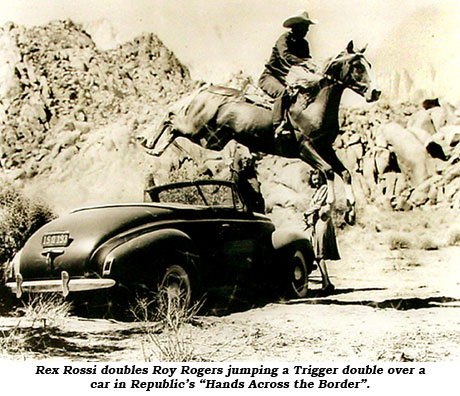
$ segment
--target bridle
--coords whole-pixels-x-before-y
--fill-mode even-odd
[[[337,57],[331,60],[325,67],[323,73],[324,78],[328,81],[335,84],[341,85],[354,91],[362,95],[364,95],[369,87],[365,84],[360,83],[351,77],[351,72],[355,63],[359,60],[361,67],[366,68],[372,67],[363,54],[359,53],[341,55],[341,54]]]

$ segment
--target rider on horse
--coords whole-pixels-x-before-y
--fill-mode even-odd
[[[280,36],[272,50],[271,57],[258,81],[259,87],[263,89],[267,94],[276,99],[273,111],[273,126],[276,135],[280,134],[286,126],[285,115],[290,103],[290,96],[287,88],[286,78],[292,66],[300,65],[301,64],[308,68],[312,73],[318,73],[317,67],[311,61],[309,45],[305,38],[311,24],[317,23],[310,18],[306,11],[302,11],[297,15],[291,16],[284,21],[283,27],[291,29]]]

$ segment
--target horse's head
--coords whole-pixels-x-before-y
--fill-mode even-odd
[[[366,47],[360,50],[355,51],[353,41],[350,41],[345,51],[341,52],[338,56],[328,63],[323,74],[341,83],[346,87],[351,89],[365,98],[367,102],[372,102],[379,99],[381,92],[375,84],[370,74],[371,65],[365,57],[364,54]]]

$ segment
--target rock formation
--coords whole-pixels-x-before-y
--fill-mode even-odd
[[[69,21],[59,21],[28,29],[9,22],[0,31],[0,172],[64,210],[84,204],[141,199],[146,174],[151,182],[162,183],[171,179],[171,170],[184,177],[194,177],[205,172],[228,178],[228,167],[231,162],[232,146],[219,153],[211,152],[180,139],[160,158],[149,157],[136,142],[136,135],[149,135],[171,105],[196,86],[188,71],[154,34],[147,34],[112,49],[100,50],[84,28]],[[337,152],[353,175],[353,182],[359,205],[376,202],[398,210],[406,210],[417,207],[445,207],[460,208],[460,126],[457,122],[457,108],[440,100],[425,97],[432,105],[423,107],[421,102],[388,105],[383,102],[376,105],[341,109],[341,134],[335,143]],[[258,172],[268,212],[279,223],[297,219],[308,204],[311,194],[306,182],[310,168],[302,162],[267,156],[258,161]],[[251,81],[240,72],[233,77],[232,83],[243,86]],[[399,84],[413,84],[407,76],[398,78]]]
[[[190,78],[188,71],[154,34],[145,35],[112,50],[102,51],[97,48],[89,35],[79,26],[70,21],[57,21],[46,25],[27,29],[9,22],[0,31],[0,58],[2,62],[0,69],[0,149],[2,167],[10,173],[13,179],[29,177],[51,170],[55,157],[63,153],[69,158],[75,155],[89,132],[114,120],[131,121],[135,128],[153,121],[170,102],[174,101],[189,88]]]

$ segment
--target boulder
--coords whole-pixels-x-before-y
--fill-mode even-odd
[[[429,115],[432,121],[436,131],[440,131],[438,130],[447,124],[449,120],[449,116],[446,112],[445,108],[443,107],[435,107],[428,110]]]
[[[395,153],[399,166],[406,175],[414,187],[418,185],[428,178],[432,173],[428,154],[422,142],[412,133],[407,129],[396,123],[388,123],[380,127],[378,134],[385,138],[386,142],[390,145],[390,150]]]
[[[440,132],[444,138],[444,142],[445,141],[447,146],[452,147],[457,146],[460,141],[460,125],[446,125],[440,129]]]
[[[420,206],[424,204],[428,201],[429,197],[429,194],[431,186],[431,182],[432,181],[428,180],[418,185],[413,191],[410,197],[410,201],[413,206],[416,207]]]
[[[422,109],[417,112],[409,117],[407,124],[407,128],[415,128],[420,129],[431,135],[436,134],[437,130],[430,115],[427,111]]]

